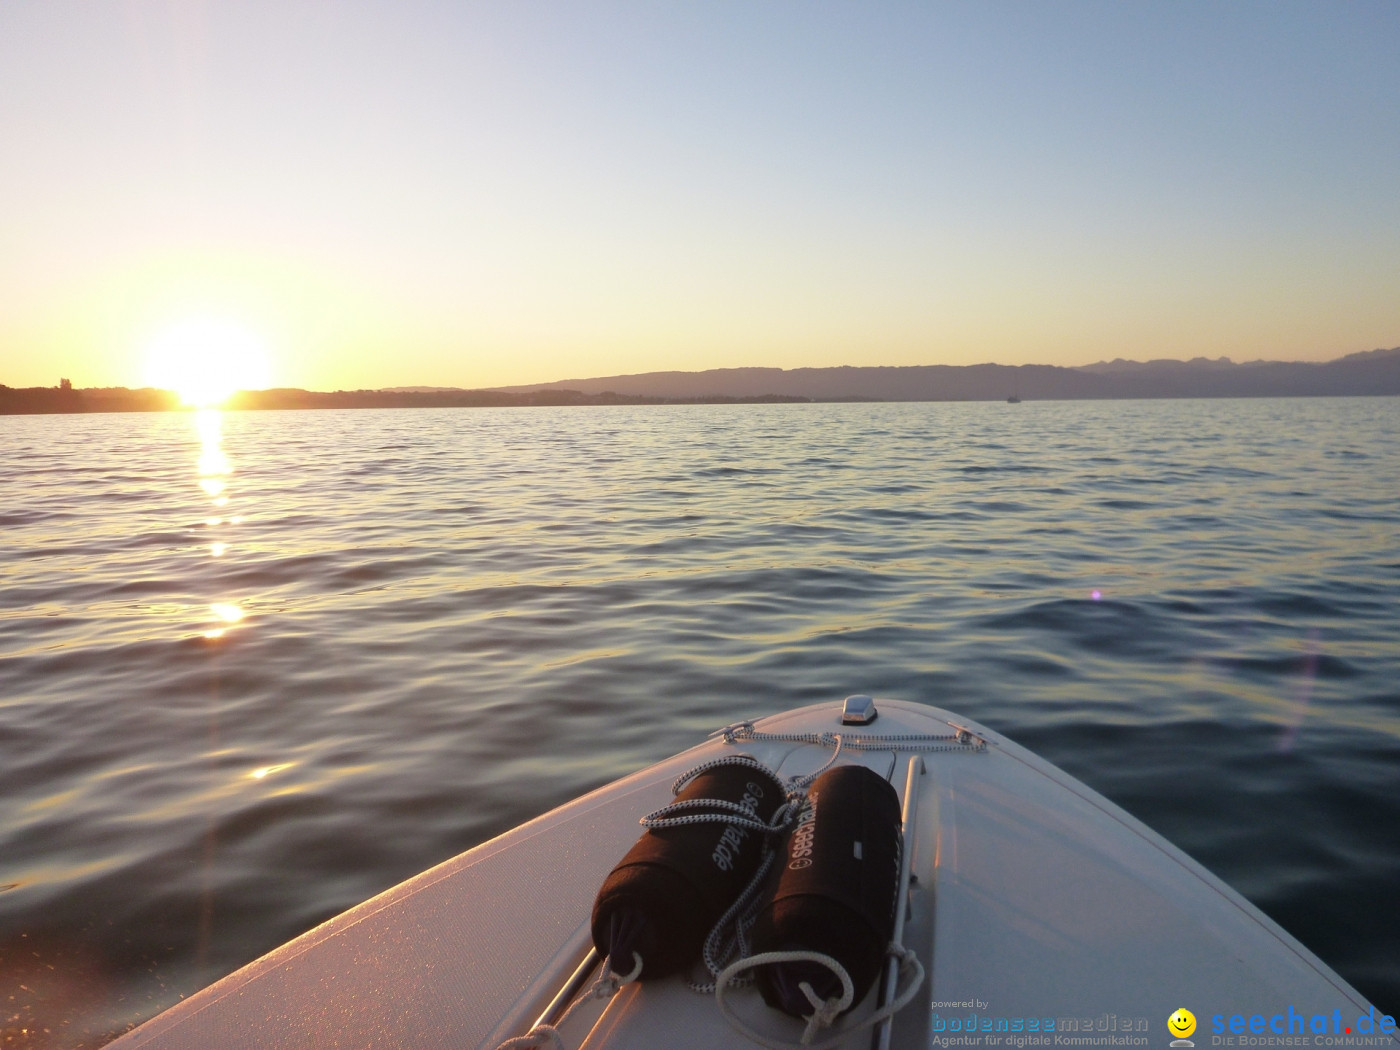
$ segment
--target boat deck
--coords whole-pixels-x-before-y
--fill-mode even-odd
[[[935,707],[878,699],[880,717],[869,727],[840,727],[839,704],[820,705],[764,719],[757,728],[770,733],[850,732],[870,736],[949,732],[950,724],[968,728],[988,742],[983,751],[935,751],[924,755],[915,824],[907,835],[912,874],[904,943],[917,951],[927,972],[926,985],[894,1021],[892,1046],[921,1050],[970,1035],[984,1046],[1037,1045],[1021,1041],[1047,1035],[1046,1044],[1167,1047],[1167,1016],[1183,1005],[1198,1018],[1196,1046],[1212,1046],[1213,1016],[1302,1014],[1350,1025],[1371,1006],[1296,940],[1178,849],[1078,781],[994,732]],[[700,762],[740,748],[787,776],[812,771],[831,756],[823,746],[763,741],[730,745],[716,739],[574,801],[388,891],[276,950],[111,1044],[114,1050],[352,1047],[490,1048],[527,1030],[589,949],[588,920],[596,888],[638,835],[638,817],[669,802],[672,779]],[[568,1048],[745,1046],[708,999],[672,979],[626,986],[612,1001],[576,1013],[560,1032]],[[764,1007],[755,990],[731,996],[747,1021],[774,1039],[797,1041],[803,1025]],[[878,770],[903,794],[909,752],[893,748],[841,754]],[[865,1031],[845,1041],[853,1048],[871,1045]]]

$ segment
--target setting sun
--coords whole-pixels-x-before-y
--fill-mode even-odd
[[[237,390],[264,389],[269,385],[270,366],[265,342],[254,333],[237,323],[221,319],[198,317],[178,321],[161,330],[149,344],[146,354],[146,380],[150,385],[175,391],[184,403],[198,407],[217,406]]]

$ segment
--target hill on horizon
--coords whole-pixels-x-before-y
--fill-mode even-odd
[[[1140,362],[1118,359],[1082,366],[980,364],[976,365],[850,366],[807,368],[737,367],[692,372],[664,371],[492,388],[507,394],[569,389],[588,395],[604,394],[661,398],[750,397],[770,395],[825,400],[864,399],[898,401],[942,400],[1067,399],[1210,397],[1400,395],[1400,347],[1354,353],[1324,363],[1257,361],[1236,364],[1228,358],[1160,359]]]

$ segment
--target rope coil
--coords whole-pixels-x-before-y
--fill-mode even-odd
[[[831,1037],[821,1042],[813,1042],[823,1031],[831,1029],[838,1017],[851,1006],[854,994],[852,982],[845,968],[834,958],[818,952],[797,950],[770,952],[740,959],[726,967],[717,977],[716,1005],[731,1027],[745,1037],[772,1050],[831,1050],[858,1032],[874,1027],[904,1008],[916,995],[924,980],[925,971],[915,952],[901,945],[891,943],[886,952],[898,960],[901,979],[912,973],[905,987],[887,1004],[856,1024],[837,1029]],[[799,1042],[771,1038],[757,1031],[741,1018],[725,1000],[725,993],[745,971],[761,966],[793,961],[814,962],[827,967],[841,982],[842,996],[821,1000],[806,981],[798,985],[813,1008]]]
[[[577,997],[554,1023],[539,1024],[523,1035],[508,1039],[500,1044],[495,1050],[535,1050],[548,1044],[555,1050],[567,1050],[558,1031],[581,1006],[600,999],[611,999],[626,985],[637,980],[642,970],[643,962],[640,954],[633,952],[633,968],[627,975],[618,975],[612,968],[610,957],[604,959],[599,976],[585,992]]]

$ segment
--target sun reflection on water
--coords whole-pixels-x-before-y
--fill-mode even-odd
[[[260,780],[277,773],[283,771],[292,767],[295,763],[287,762],[258,768],[247,774],[247,778]]]
[[[196,463],[196,478],[199,488],[209,498],[212,509],[219,510],[229,505],[229,491],[233,465],[222,446],[222,414],[218,408],[202,408],[192,414],[199,441],[199,451]],[[215,622],[202,633],[204,638],[214,640],[224,637],[230,627],[240,624],[247,614],[234,600],[210,602],[207,617]],[[213,513],[203,519],[203,525],[212,530],[242,523],[242,515],[225,516],[219,513]],[[208,541],[207,550],[211,557],[220,558],[226,555],[231,547],[228,540],[222,537]]]
[[[218,409],[206,408],[194,412],[195,427],[201,441],[201,448],[197,465],[200,479],[217,478],[232,473],[231,464],[222,449],[222,414]]]

